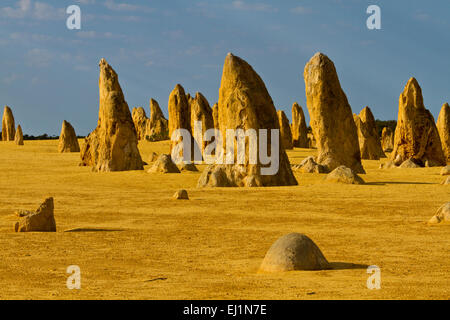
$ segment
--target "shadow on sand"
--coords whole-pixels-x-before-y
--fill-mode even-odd
[[[125,231],[124,229],[120,229],[98,228],[72,228],[74,229],[70,229],[63,231],[66,232],[116,232]]]
[[[366,269],[370,266],[368,265],[362,264],[358,264],[343,262],[330,262],[331,269],[329,270],[336,270],[355,269]]]
[[[364,184],[369,185],[434,185],[438,183],[422,182],[394,182],[390,181],[388,182],[367,182]]]

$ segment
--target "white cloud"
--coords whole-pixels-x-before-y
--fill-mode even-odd
[[[125,3],[117,3],[113,0],[105,0],[104,5],[109,9],[115,11],[136,11],[143,12],[147,13],[155,11],[155,10],[156,9],[145,6],[134,5]]]
[[[36,67],[48,67],[53,59],[53,54],[49,51],[45,49],[44,49],[35,48],[28,51],[25,56],[26,62],[29,66]]]
[[[232,7],[235,9],[249,11],[273,12],[277,12],[279,10],[278,9],[268,4],[260,3],[252,3],[250,4],[245,2],[241,0],[237,0],[232,2]]]
[[[96,2],[96,0],[76,0],[76,2],[84,5],[93,4],[97,3]]]
[[[48,20],[55,20],[64,19],[65,15],[64,9],[60,8],[56,8],[46,3],[37,1],[33,2],[32,0],[19,0],[14,7],[0,7],[0,17],[14,19],[22,19],[29,18],[27,19]]]
[[[312,10],[309,8],[301,6],[297,6],[297,7],[291,9],[290,12],[296,14],[308,14],[312,13]]]
[[[80,31],[76,33],[76,36],[82,39],[115,39],[126,38],[125,36],[108,32],[85,31],[84,31]]]

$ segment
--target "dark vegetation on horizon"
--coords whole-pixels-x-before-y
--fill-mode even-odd
[[[393,133],[394,132],[395,132],[397,121],[395,120],[389,120],[385,121],[377,119],[376,121],[375,119],[377,131],[379,136],[381,137],[382,131],[384,127],[390,127]]]
[[[49,135],[45,133],[45,134],[40,135],[36,136],[32,135],[24,134],[23,138],[25,139],[23,140],[58,140],[59,138],[59,136],[53,135],[49,136]],[[86,138],[83,136],[77,136],[77,138]]]

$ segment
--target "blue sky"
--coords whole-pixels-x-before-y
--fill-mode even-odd
[[[150,98],[157,99],[167,117],[167,100],[170,92],[178,82],[190,93],[202,92],[212,105],[217,101],[223,62],[227,53],[231,52],[249,62],[265,82],[277,109],[283,109],[290,119],[292,102],[297,101],[306,109],[303,70],[306,63],[315,52],[320,51],[328,55],[335,63],[342,85],[354,112],[358,113],[364,106],[369,105],[377,119],[397,119],[399,95],[410,76],[416,77],[423,90],[425,104],[436,118],[442,104],[450,99],[450,0],[423,1],[415,0],[380,1],[346,0],[289,0],[277,1],[255,0],[228,1],[222,0],[192,1],[170,0],[162,1],[88,0],[1,0],[0,5],[0,105],[12,106],[17,124],[21,124],[25,134],[59,134],[62,121],[66,119],[73,124],[78,134],[85,135],[96,127],[98,116],[98,62],[103,56],[115,68],[130,109],[135,106],[144,106],[147,112]],[[82,30],[67,30],[65,9],[72,4],[80,5],[82,14]],[[367,7],[372,4],[380,5],[382,18],[382,30],[367,30]]]

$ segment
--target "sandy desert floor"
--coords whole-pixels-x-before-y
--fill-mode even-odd
[[[150,174],[145,171],[94,173],[87,167],[79,167],[79,154],[57,154],[57,141],[25,141],[25,146],[20,147],[6,141],[0,144],[0,299],[450,299],[450,225],[427,226],[426,222],[444,202],[450,201],[450,187],[438,184],[444,179],[439,174],[440,168],[378,170],[380,161],[363,161],[367,174],[362,177],[369,183],[363,186],[328,184],[324,182],[325,175],[295,173],[300,186],[287,187],[239,189],[235,188],[197,189],[196,184],[200,173]],[[304,233],[314,240],[335,269],[324,271],[304,271],[275,274],[258,274],[257,270],[267,250],[278,237],[291,232]],[[36,209],[46,196],[54,196],[57,233],[13,233],[14,212],[19,209]],[[68,265],[77,265],[81,267],[82,286],[80,290],[69,290],[66,286]],[[381,290],[369,290],[366,285],[368,264],[381,267]],[[149,143],[141,142],[140,147],[144,161],[152,151],[159,153],[168,152],[168,142]],[[292,163],[298,163],[315,150],[296,149],[288,153]],[[191,201],[176,201],[170,198],[179,188],[187,188]],[[77,227],[79,232],[63,232]]]

